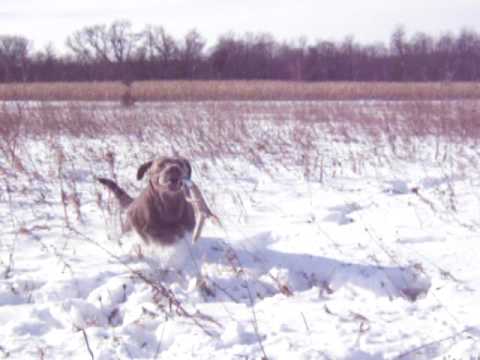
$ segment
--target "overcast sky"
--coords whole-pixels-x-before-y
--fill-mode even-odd
[[[126,19],[131,21],[135,29],[141,29],[147,24],[162,25],[168,32],[177,37],[183,36],[187,31],[196,28],[207,40],[210,45],[217,39],[218,35],[231,31],[241,34],[247,32],[269,32],[279,39],[294,39],[303,35],[310,41],[320,38],[325,39],[340,40],[351,34],[360,43],[381,41],[387,42],[392,31],[398,25],[403,24],[408,34],[421,31],[436,35],[449,31],[456,33],[463,27],[480,31],[480,0],[275,0],[0,0],[0,34],[21,34],[34,41],[36,50],[51,41],[57,50],[63,50],[66,37],[83,26],[110,22],[117,19]]]

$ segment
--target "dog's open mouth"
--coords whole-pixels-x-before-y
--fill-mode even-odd
[[[160,185],[164,187],[171,192],[177,192],[182,190],[183,186],[183,179],[184,175],[181,168],[175,167],[172,166],[166,170],[162,177],[158,179]]]
[[[173,192],[177,192],[181,190],[182,190],[183,184],[184,183],[180,180],[170,180],[167,184],[167,186],[168,190]]]
[[[180,178],[174,177],[172,178],[163,179],[159,178],[158,181],[158,185],[171,192],[177,192],[182,190],[184,185],[182,179]]]
[[[173,175],[169,176],[164,177],[158,177],[157,182],[160,187],[165,189],[168,191],[173,192],[177,192],[182,190],[184,185],[182,177],[180,176]]]

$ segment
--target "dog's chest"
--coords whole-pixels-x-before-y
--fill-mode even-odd
[[[175,197],[163,196],[157,199],[155,206],[156,218],[161,222],[172,225],[177,224],[182,221],[183,216],[185,209],[185,200],[179,196]]]
[[[178,241],[178,239],[186,235],[193,230],[195,222],[193,211],[183,196],[160,196],[146,190],[131,206],[128,212],[129,221],[138,234],[147,242],[166,244],[172,244]]]

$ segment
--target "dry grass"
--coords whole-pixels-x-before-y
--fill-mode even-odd
[[[359,82],[317,82],[313,83],[303,82],[271,81],[143,81],[132,83],[131,96],[138,101],[185,101],[232,100],[343,100],[375,99],[382,100],[434,100],[457,99],[480,99],[480,84],[472,82],[464,83],[396,83],[374,82],[365,83]],[[42,83],[20,84],[0,84],[0,100],[38,100],[59,101],[66,100],[97,101],[120,101],[127,91],[127,87],[119,82],[84,82],[80,83]]]
[[[304,142],[306,132],[313,133],[317,127],[324,134],[339,136],[388,135],[407,138],[414,136],[439,136],[458,139],[480,137],[480,103],[474,100],[452,101],[409,101],[395,102],[383,101],[361,102],[352,101],[342,102],[237,102],[233,101],[180,103],[166,102],[143,104],[127,108],[120,105],[91,102],[41,103],[28,105],[17,103],[0,105],[0,139],[14,145],[17,137],[22,134],[28,136],[60,135],[97,137],[101,135],[121,135],[141,137],[147,133],[158,132],[158,136],[169,136],[171,140],[181,139],[201,148],[206,143],[223,141],[238,144],[244,141],[264,142],[261,148],[267,150],[270,141],[277,141],[288,133],[284,141]],[[275,138],[272,132],[281,131],[282,136]],[[269,132],[261,136],[260,128],[264,128]],[[269,127],[261,126],[265,121]]]
[[[365,159],[372,156],[380,162],[409,158],[412,162],[425,156],[418,148],[423,143],[435,148],[435,161],[441,161],[452,144],[477,144],[480,139],[480,103],[472,100],[461,101],[363,102],[244,102],[172,103],[139,104],[128,108],[118,105],[91,103],[42,104],[25,106],[4,105],[0,110],[0,160],[14,171],[22,171],[28,167],[25,162],[34,157],[23,145],[30,139],[39,139],[55,152],[64,136],[92,141],[112,137],[122,138],[123,145],[107,149],[112,153],[124,153],[127,145],[130,161],[137,164],[149,157],[176,152],[191,159],[208,159],[208,163],[228,168],[229,159],[242,159],[268,174],[274,174],[278,169],[273,164],[287,170],[300,171],[305,178],[323,182],[337,173],[341,160],[355,173],[361,175]],[[89,161],[104,161],[105,155],[86,146],[66,155],[67,158],[80,155]],[[351,148],[347,155],[340,149]],[[372,153],[365,153],[365,148],[370,148]]]
[[[236,170],[235,163],[249,164],[249,169],[275,177],[279,173],[294,174],[310,181],[328,184],[334,178],[347,174],[360,177],[372,175],[372,168],[377,171],[390,170],[403,161],[428,161],[445,167],[445,174],[471,174],[476,172],[480,163],[480,153],[477,149],[480,141],[480,102],[467,101],[361,102],[242,102],[172,103],[139,104],[126,108],[119,105],[93,103],[33,104],[4,104],[0,109],[0,174],[4,177],[3,194],[15,188],[17,174],[27,178],[27,182],[34,183],[41,179],[55,196],[48,201],[60,204],[66,226],[78,223],[83,226],[82,197],[78,196],[79,186],[69,174],[87,171],[93,179],[97,166],[114,178],[121,176],[127,188],[135,189],[134,176],[118,173],[119,169],[134,169],[141,163],[162,154],[178,153],[192,160],[195,168],[196,179],[211,179],[214,174],[221,174],[220,178],[240,183],[245,176],[245,169]],[[234,218],[238,220],[248,216],[248,202],[254,202],[255,191],[238,187],[234,190],[222,189],[235,209]],[[454,190],[441,196],[447,207],[456,208]],[[48,176],[43,174],[38,164],[52,161]],[[38,201],[48,198],[39,187],[33,194]],[[212,194],[207,192],[207,198],[215,213],[215,200]],[[98,189],[92,188],[88,193],[96,193]],[[83,169],[77,169],[78,164],[83,164]],[[24,195],[19,192],[17,199]]]
[[[479,101],[459,101],[366,102],[242,102],[172,103],[139,104],[126,108],[120,105],[93,103],[75,103],[24,105],[19,103],[0,106],[0,172],[8,180],[11,174],[19,173],[26,174],[33,179],[40,176],[34,159],[39,158],[38,149],[30,149],[28,143],[34,142],[43,149],[43,155],[55,159],[58,165],[51,169],[60,179],[57,184],[60,191],[66,223],[82,219],[75,182],[63,181],[63,174],[74,169],[77,163],[92,164],[100,163],[116,178],[116,161],[123,162],[122,167],[136,167],[139,163],[162,154],[178,153],[199,163],[195,171],[199,179],[208,179],[213,168],[225,171],[225,178],[243,177],[234,172],[231,165],[232,160],[246,163],[272,177],[280,170],[298,174],[306,179],[323,183],[345,172],[362,176],[372,167],[394,166],[398,160],[419,161],[426,158],[440,164],[451,158],[451,151],[459,151],[464,160],[462,172],[479,165],[480,154],[477,150],[480,138],[480,105]],[[252,195],[241,191],[230,195],[240,213],[244,208],[242,201]],[[64,145],[65,142],[79,144],[73,147]],[[117,159],[111,154],[120,154]]]
[[[122,95],[126,90],[126,86],[118,82],[97,82],[85,83],[66,82],[64,83],[27,83],[5,84],[0,84],[0,100],[46,100],[50,101],[75,100],[84,100],[97,101],[116,100],[120,101]]]

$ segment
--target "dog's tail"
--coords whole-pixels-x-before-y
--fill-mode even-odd
[[[99,182],[105,186],[112,192],[119,202],[121,208],[126,209],[133,201],[132,197],[126,193],[126,191],[121,188],[113,181],[109,179],[103,178],[96,178]]]

